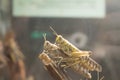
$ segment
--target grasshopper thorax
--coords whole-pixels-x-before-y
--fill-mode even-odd
[[[45,40],[44,46],[44,50],[46,51],[55,50],[59,48],[54,44],[50,43],[52,42],[46,41]]]

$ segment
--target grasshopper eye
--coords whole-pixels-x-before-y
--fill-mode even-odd
[[[48,43],[47,41],[46,45],[50,44]]]
[[[59,41],[57,42],[62,41],[62,36],[58,36],[56,40],[56,42]]]
[[[59,39],[62,40],[62,36],[60,34]]]
[[[49,42],[47,41],[45,42],[46,46],[49,45]]]

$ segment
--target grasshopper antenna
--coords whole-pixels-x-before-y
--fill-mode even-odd
[[[57,32],[50,26],[50,28],[53,32],[53,35],[54,33],[57,37],[58,36]]]
[[[44,33],[43,35],[45,42],[47,40],[46,37],[46,33]]]
[[[103,80],[104,79],[104,75],[103,78],[102,76],[100,80]]]

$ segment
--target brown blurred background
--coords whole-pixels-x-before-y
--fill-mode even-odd
[[[93,57],[98,63],[102,65],[103,69],[102,73],[100,73],[100,76],[105,76],[104,80],[119,80],[120,78],[119,74],[120,74],[120,26],[120,1],[118,0],[106,0],[106,14],[105,18],[100,19],[98,18],[88,18],[90,19],[84,18],[53,18],[27,17],[13,17],[12,14],[12,4],[11,0],[5,0],[8,2],[2,3],[5,5],[1,5],[2,2],[0,2],[0,6],[5,6],[6,4],[11,7],[6,8],[2,9],[6,11],[1,11],[2,15],[0,23],[0,32],[1,37],[4,36],[4,33],[11,28],[15,31],[16,35],[16,39],[19,45],[21,50],[24,54],[26,58],[25,59],[26,70],[27,76],[33,75],[31,76],[33,76],[35,80],[52,80],[52,79],[45,69],[44,71],[43,64],[39,61],[38,56],[41,51],[42,52],[44,39],[43,40],[42,34],[45,33],[47,34],[47,39],[51,41],[52,42],[54,42],[55,38],[55,37],[49,27],[51,25],[56,31],[58,33],[62,35],[72,43],[82,50],[91,50],[94,52]],[[77,74],[70,71],[68,71],[68,74],[75,80],[79,80],[81,76]],[[93,74],[93,79],[91,80],[96,80],[96,73],[91,73]],[[4,80],[5,79],[0,79],[0,80]],[[4,0],[0,0],[0,1],[4,1]]]

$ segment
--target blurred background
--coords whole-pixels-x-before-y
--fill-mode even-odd
[[[119,80],[120,78],[119,73],[120,75],[120,4],[119,6],[120,2],[119,0],[105,0],[105,11],[106,15],[100,18],[98,17],[73,17],[75,16],[63,17],[65,16],[60,17],[46,16],[48,17],[36,16],[28,16],[24,15],[18,16],[14,15],[14,7],[16,6],[12,6],[16,3],[13,4],[14,0],[0,0],[0,37],[3,38],[5,34],[8,30],[13,29],[15,33],[16,37],[16,40],[21,50],[25,56],[25,60],[26,76],[35,79],[29,79],[32,80],[52,80],[51,76],[50,76],[44,68],[43,65],[38,58],[38,54],[42,52],[44,39],[43,38],[43,33],[47,33],[47,40],[49,40],[54,43],[55,37],[49,27],[52,26],[57,33],[60,34],[80,49],[83,50],[89,50],[93,51],[92,58],[97,61],[100,65],[102,65],[103,70],[100,74],[100,76],[106,77],[102,80]],[[71,71],[68,71],[68,73],[74,80],[78,80],[82,77],[80,75]],[[10,79],[5,79],[3,74],[4,70],[1,70],[0,74],[1,78],[0,80],[8,80]],[[97,80],[96,73],[92,73],[93,76],[92,80]],[[20,9],[16,7],[16,9],[18,9],[19,10]],[[25,2],[22,0],[21,0],[21,1]]]

